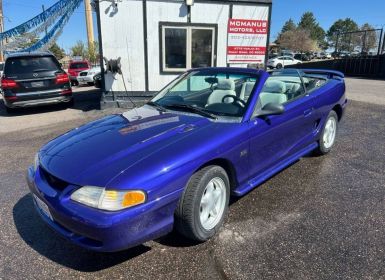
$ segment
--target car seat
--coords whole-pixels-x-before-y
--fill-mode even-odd
[[[224,96],[228,95],[232,95],[236,96],[235,88],[235,84],[233,80],[227,79],[221,79],[223,80],[218,80],[218,82],[215,88],[208,98],[206,106],[211,104],[218,103],[222,103],[222,100]],[[225,103],[229,103],[233,101],[229,97],[227,101],[225,98]]]
[[[244,82],[241,89],[240,96],[239,96],[243,101],[247,102],[248,99],[251,94],[255,84],[255,82]]]
[[[288,100],[286,93],[286,85],[284,82],[276,80],[271,80],[266,82],[260,94],[260,99],[261,107],[263,108],[266,104],[271,103],[283,104],[284,103]]]

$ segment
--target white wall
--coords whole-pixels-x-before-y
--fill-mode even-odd
[[[145,87],[144,52],[143,24],[142,7],[142,1],[132,0],[118,3],[118,9],[115,15],[110,2],[100,1],[101,25],[101,30],[103,46],[103,56],[109,59],[115,59],[121,56],[122,69],[128,91],[144,91]],[[122,76],[118,74],[114,76],[110,74],[105,75],[106,83],[106,91],[124,91],[124,86],[122,80]]]
[[[147,24],[148,46],[148,61],[149,91],[155,91],[159,90],[168,83],[177,77],[177,75],[164,74],[160,75],[160,56],[159,27],[159,22],[187,22],[187,7],[182,3],[147,1]]]
[[[143,13],[141,0],[126,0],[118,2],[118,11],[114,14],[110,2],[100,1],[101,27],[103,46],[103,55],[110,59],[120,57],[128,91],[145,91],[144,43],[143,33]],[[160,74],[160,61],[159,22],[178,22],[187,23],[187,8],[183,1],[179,2],[165,1],[150,1],[147,4],[148,67],[149,91],[157,91],[175,78],[177,74]],[[218,24],[217,42],[217,66],[226,66],[227,32],[227,24],[229,16],[229,4],[214,3],[195,3],[191,8],[191,23]],[[233,4],[233,18],[248,19],[268,19],[268,6],[237,5]],[[124,91],[122,76],[107,74],[106,79],[106,91]],[[248,65],[236,64],[230,66],[245,67]]]
[[[197,23],[218,24],[218,29],[217,40],[218,44],[217,49],[217,66],[226,66],[226,59],[227,37],[227,26],[229,15],[229,4],[213,4],[199,3],[195,3],[191,10],[191,23]]]

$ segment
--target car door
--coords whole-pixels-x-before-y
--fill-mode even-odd
[[[295,62],[293,58],[289,57],[287,57],[286,63],[288,64],[286,65],[291,65],[295,64]]]
[[[316,117],[314,113],[314,101],[312,97],[307,94],[297,70],[287,69],[276,76],[272,76],[265,82],[267,83],[272,79],[277,79],[288,84],[295,83],[301,85],[296,94],[291,94],[287,101],[283,103],[285,110],[283,114],[263,117],[254,116],[249,122],[250,140],[250,177],[254,178],[263,172],[273,167],[292,155],[304,149],[314,141],[314,133],[316,126]],[[256,106],[260,106],[260,99]]]

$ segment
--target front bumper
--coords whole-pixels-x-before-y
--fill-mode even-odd
[[[15,108],[32,107],[36,106],[47,105],[56,104],[64,102],[70,102],[72,99],[72,94],[70,95],[65,95],[48,98],[38,99],[26,100],[10,102],[5,101],[5,105],[10,108]]]
[[[173,214],[178,200],[182,192],[182,189],[167,195],[154,201],[147,202],[141,205],[120,211],[110,212],[96,209],[85,206],[70,200],[70,194],[78,187],[70,185],[62,191],[58,191],[51,187],[42,176],[38,168],[36,172],[30,167],[27,173],[27,182],[31,193],[35,195],[47,205],[52,219],[40,208],[34,199],[35,207],[44,221],[52,228],[62,236],[74,243],[81,246],[96,251],[107,252],[120,251],[135,246],[164,235],[171,231],[173,227]]]
[[[79,76],[78,75],[77,80],[80,83],[78,84],[83,84],[94,83],[93,76]]]

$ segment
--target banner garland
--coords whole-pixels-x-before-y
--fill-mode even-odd
[[[62,6],[61,9],[55,9],[52,13],[52,18],[47,19],[45,23],[34,30],[28,34],[24,34],[25,39],[19,39],[21,37],[16,37],[20,40],[15,40],[20,44],[22,40],[28,40],[43,32],[45,28],[53,24],[60,15],[61,17],[47,34],[41,39],[33,45],[25,49],[12,51],[5,51],[5,54],[8,54],[16,52],[31,52],[43,49],[43,48],[48,49],[56,40],[61,34],[65,25],[68,21],[72,15],[74,11],[78,8],[82,0],[62,0],[66,3],[66,7]],[[10,43],[7,47],[9,48],[9,45],[14,45]],[[21,26],[25,24],[19,25]],[[8,32],[12,30],[6,31]],[[3,34],[7,32],[1,33]]]
[[[45,11],[41,13],[35,17],[24,23],[0,34],[0,40],[3,40],[7,38],[15,37],[21,35],[22,35],[32,29],[41,24],[49,18],[54,14],[58,13],[59,11],[63,9],[70,4],[73,0],[62,0],[57,2],[52,6]]]

